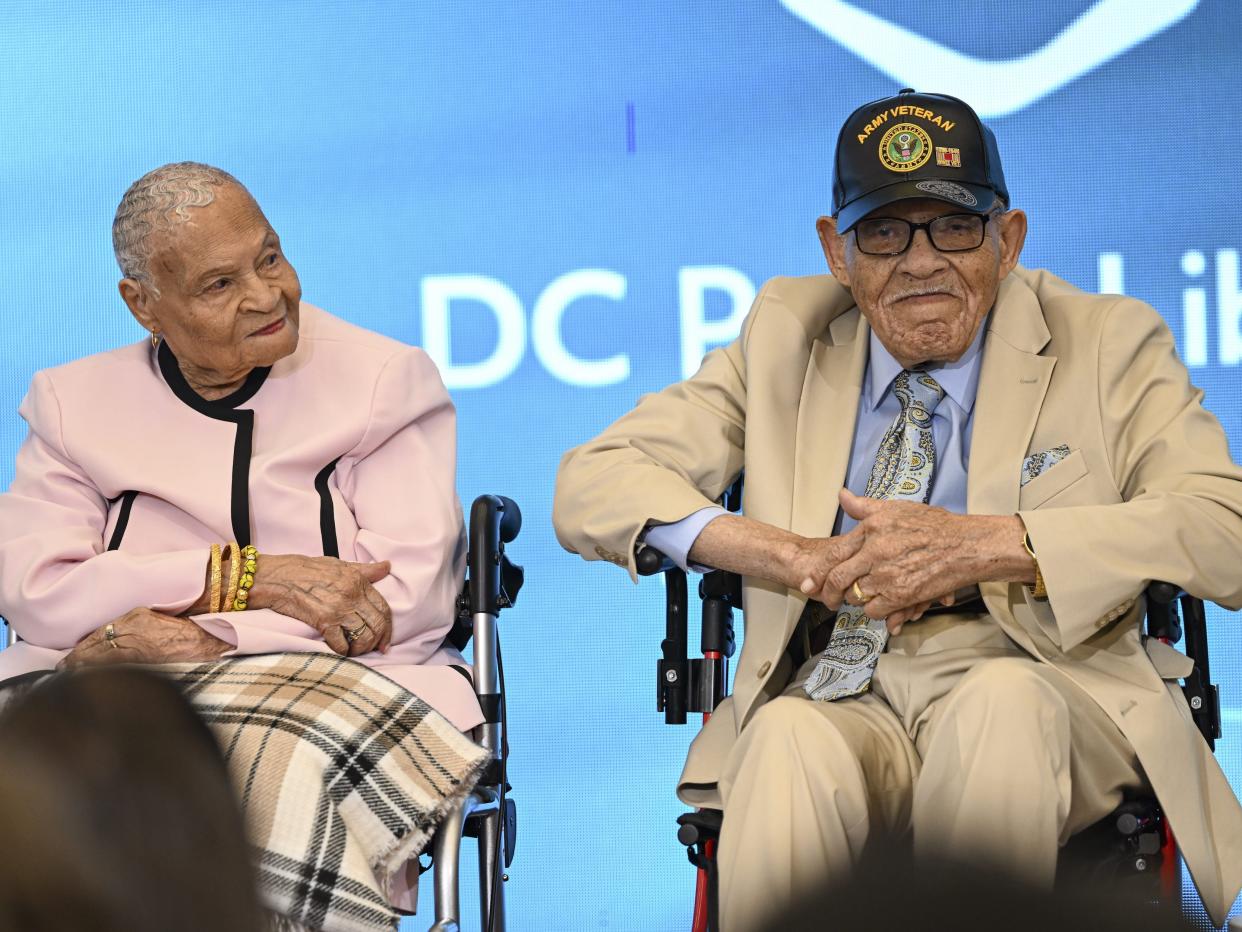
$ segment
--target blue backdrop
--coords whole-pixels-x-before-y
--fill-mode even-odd
[[[357,323],[428,348],[439,362],[459,408],[461,498],[498,490],[518,499],[527,518],[519,549],[529,586],[504,624],[520,841],[509,890],[513,929],[684,930],[693,878],[671,829],[679,807],[671,792],[692,729],[664,727],[654,708],[653,668],[661,633],[660,586],[633,587],[615,567],[585,564],[557,549],[549,521],[557,459],[652,391],[694,370],[704,350],[728,339],[764,278],[823,270],[813,221],[829,208],[831,152],[839,125],[854,106],[911,85],[972,100],[997,133],[1015,203],[1032,217],[1025,265],[1050,267],[1084,288],[1130,292],[1154,304],[1171,324],[1194,379],[1231,436],[1236,460],[1242,447],[1242,286],[1236,218],[1242,10],[1231,0],[1048,0],[1044,3],[890,4],[875,0],[754,0],[748,4],[694,3],[188,3],[122,1],[6,3],[0,42],[0,113],[7,141],[0,182],[0,243],[8,262],[0,348],[0,488],[26,430],[14,412],[34,370],[143,337],[117,296],[108,225],[122,192],[148,168],[187,158],[224,166],[251,187],[278,230],[311,301]],[[1236,788],[1242,785],[1242,650],[1226,613],[1213,611],[1213,664],[1224,694],[1226,737],[1219,754]]]

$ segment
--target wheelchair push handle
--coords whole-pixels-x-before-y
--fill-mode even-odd
[[[470,533],[471,540],[479,539],[498,544],[508,543],[517,538],[522,525],[522,519],[519,507],[512,499],[502,495],[481,495],[472,503]]]
[[[1167,605],[1182,597],[1185,593],[1181,588],[1171,583],[1160,581],[1151,581],[1145,592],[1149,599],[1160,605]]]
[[[514,501],[504,496],[497,496],[503,505],[499,531],[501,543],[508,543],[517,538],[522,525],[522,519],[520,510]]]
[[[674,568],[673,562],[661,551],[653,547],[647,545],[637,552],[635,560],[638,576],[651,576],[666,572]]]
[[[516,503],[507,497],[498,495],[481,495],[475,499],[471,507],[469,537],[469,595],[473,611],[495,615],[514,601],[521,584],[521,568],[513,567],[504,557],[504,545],[517,537],[521,528],[521,513]]]

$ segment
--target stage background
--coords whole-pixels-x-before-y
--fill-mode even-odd
[[[0,315],[0,487],[6,487],[25,428],[15,412],[33,371],[144,337],[117,296],[109,223],[124,188],[148,168],[186,158],[225,166],[252,189],[282,237],[310,300],[347,319],[433,351],[459,405],[461,499],[501,491],[520,501],[526,522],[516,554],[529,574],[518,608],[503,619],[520,843],[508,890],[512,929],[684,930],[694,876],[674,835],[674,782],[694,726],[666,728],[654,708],[654,666],[662,625],[659,583],[634,588],[615,566],[586,563],[559,550],[549,525],[554,473],[562,452],[596,433],[646,393],[688,374],[706,349],[728,339],[764,278],[824,270],[812,224],[830,205],[830,161],[838,126],[854,106],[909,85],[973,100],[996,130],[1014,200],[1032,219],[1025,264],[1048,267],[1086,289],[1123,290],[1153,303],[1168,320],[1206,401],[1242,451],[1242,294],[1237,217],[1242,10],[1229,0],[1058,0],[1017,8],[1004,0],[959,4],[755,0],[749,3],[183,3],[179,2],[6,3],[0,39],[0,110],[6,141],[0,185],[0,244],[9,270]],[[1242,785],[1242,651],[1234,617],[1213,610],[1213,667],[1224,694],[1226,736],[1218,752],[1235,787]],[[428,925],[430,888],[422,915],[402,929]]]

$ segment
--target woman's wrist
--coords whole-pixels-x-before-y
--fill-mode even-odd
[[[253,585],[249,588],[247,605],[251,609],[276,608],[278,600],[287,593],[288,587],[279,581],[282,577],[281,570],[288,558],[287,555],[262,553],[259,558],[259,572],[255,573]]]
[[[213,611],[212,599],[215,586],[213,580],[214,571],[213,567],[214,561],[209,551],[205,574],[203,591],[195,601],[180,613],[182,617],[200,614],[205,614]],[[231,568],[229,551],[222,551],[220,563],[221,580],[228,580]],[[223,597],[223,589],[220,595],[221,600]]]
[[[194,652],[205,659],[217,659],[235,647],[226,641],[217,637],[199,626],[195,625],[199,633],[197,640],[201,646]]]

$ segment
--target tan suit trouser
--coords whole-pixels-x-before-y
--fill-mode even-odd
[[[722,928],[727,932],[758,930],[771,912],[847,873],[875,831],[901,835],[912,831],[917,854],[950,854],[1050,887],[1059,846],[1071,835],[1104,817],[1120,803],[1124,789],[1142,787],[1144,780],[1132,748],[1096,703],[1060,672],[1025,655],[989,618],[943,615],[907,625],[880,658],[870,693],[836,702],[811,702],[800,688],[814,661],[808,662],[783,695],[765,704],[741,733],[718,781],[725,809],[718,855]]]

